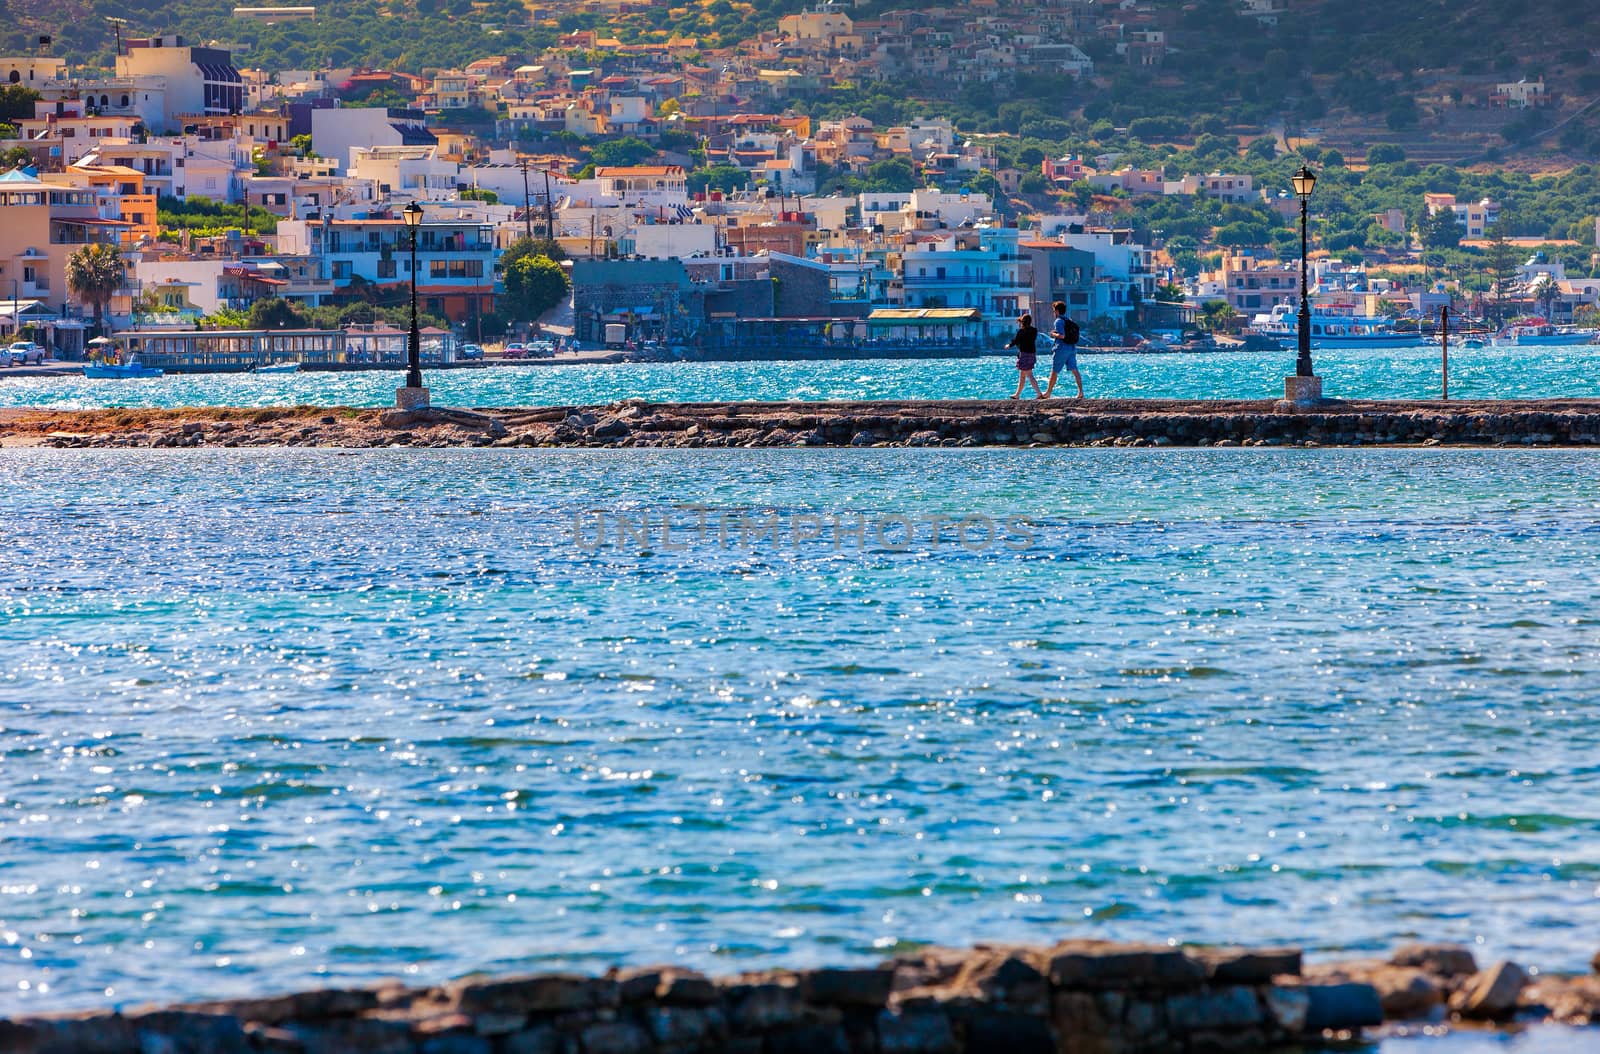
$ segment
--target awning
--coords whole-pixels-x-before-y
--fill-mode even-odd
[[[980,322],[982,317],[978,308],[893,308],[873,310],[865,319],[870,325],[885,326],[950,325]]]

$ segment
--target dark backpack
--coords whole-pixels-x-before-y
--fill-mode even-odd
[[[1080,335],[1080,329],[1077,323],[1071,317],[1063,317],[1065,341],[1069,344],[1075,344],[1079,341]]]

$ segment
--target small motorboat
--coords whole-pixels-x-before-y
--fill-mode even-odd
[[[300,368],[300,363],[293,361],[281,361],[256,366],[250,371],[256,374],[290,374],[297,373]]]
[[[165,376],[163,369],[147,367],[136,359],[126,363],[89,363],[84,366],[84,377],[90,379],[126,379],[157,378]]]

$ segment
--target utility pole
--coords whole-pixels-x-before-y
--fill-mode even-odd
[[[519,163],[524,183],[524,208],[525,236],[531,243],[532,239],[531,214],[531,201],[528,180],[528,164],[526,159],[521,159]]]
[[[548,242],[554,242],[553,227],[553,215],[550,184],[550,176],[548,166],[543,171],[545,186],[545,235]]]

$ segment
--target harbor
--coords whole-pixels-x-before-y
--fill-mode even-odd
[[[579,368],[568,368],[567,357],[513,360],[505,365],[423,370],[436,405],[462,407],[596,406],[631,398],[657,402],[977,401],[1009,394],[1016,384],[1015,360],[998,349],[984,357],[839,360],[788,359],[721,362],[604,362],[604,353],[585,351]],[[0,406],[48,409],[316,406],[378,408],[394,405],[396,370],[328,372],[303,368],[294,375],[273,377],[239,373],[173,374],[153,380],[95,381],[73,376],[28,376],[36,367],[0,368]],[[1087,392],[1093,403],[1107,399],[1274,400],[1283,394],[1283,377],[1294,368],[1293,353],[1272,350],[1203,354],[1100,354],[1081,359]],[[1595,398],[1600,370],[1600,345],[1462,348],[1452,344],[1448,357],[1450,401],[1581,399]],[[1403,348],[1334,348],[1315,353],[1327,396],[1354,400],[1438,401],[1444,393],[1444,354],[1438,346]]]
[[[670,962],[714,979],[763,971],[866,970],[937,947],[1077,941],[1292,946],[1311,968],[1389,957],[1416,938],[1468,946],[1484,974],[1506,960],[1544,977],[1585,975],[1593,951],[1593,865],[1578,835],[1592,827],[1594,734],[1579,699],[1600,671],[1590,628],[1596,539],[1591,450],[1340,448],[315,449],[298,429],[335,427],[290,414],[274,447],[228,449],[225,430],[189,450],[9,448],[0,460],[14,534],[0,578],[8,624],[6,805],[11,825],[2,1016],[16,1022],[65,1011],[115,1025],[120,1044],[179,1043],[175,1029],[264,1026],[252,1042],[347,1050],[375,1035],[392,1050],[479,1038],[493,1050],[550,1022],[534,1006],[445,1019],[431,996],[539,974],[589,977]],[[575,1026],[649,1024],[655,1005],[605,996]],[[181,411],[127,411],[122,433],[183,434]],[[960,1012],[933,992],[895,1009]],[[389,989],[392,1005],[329,993]]]

